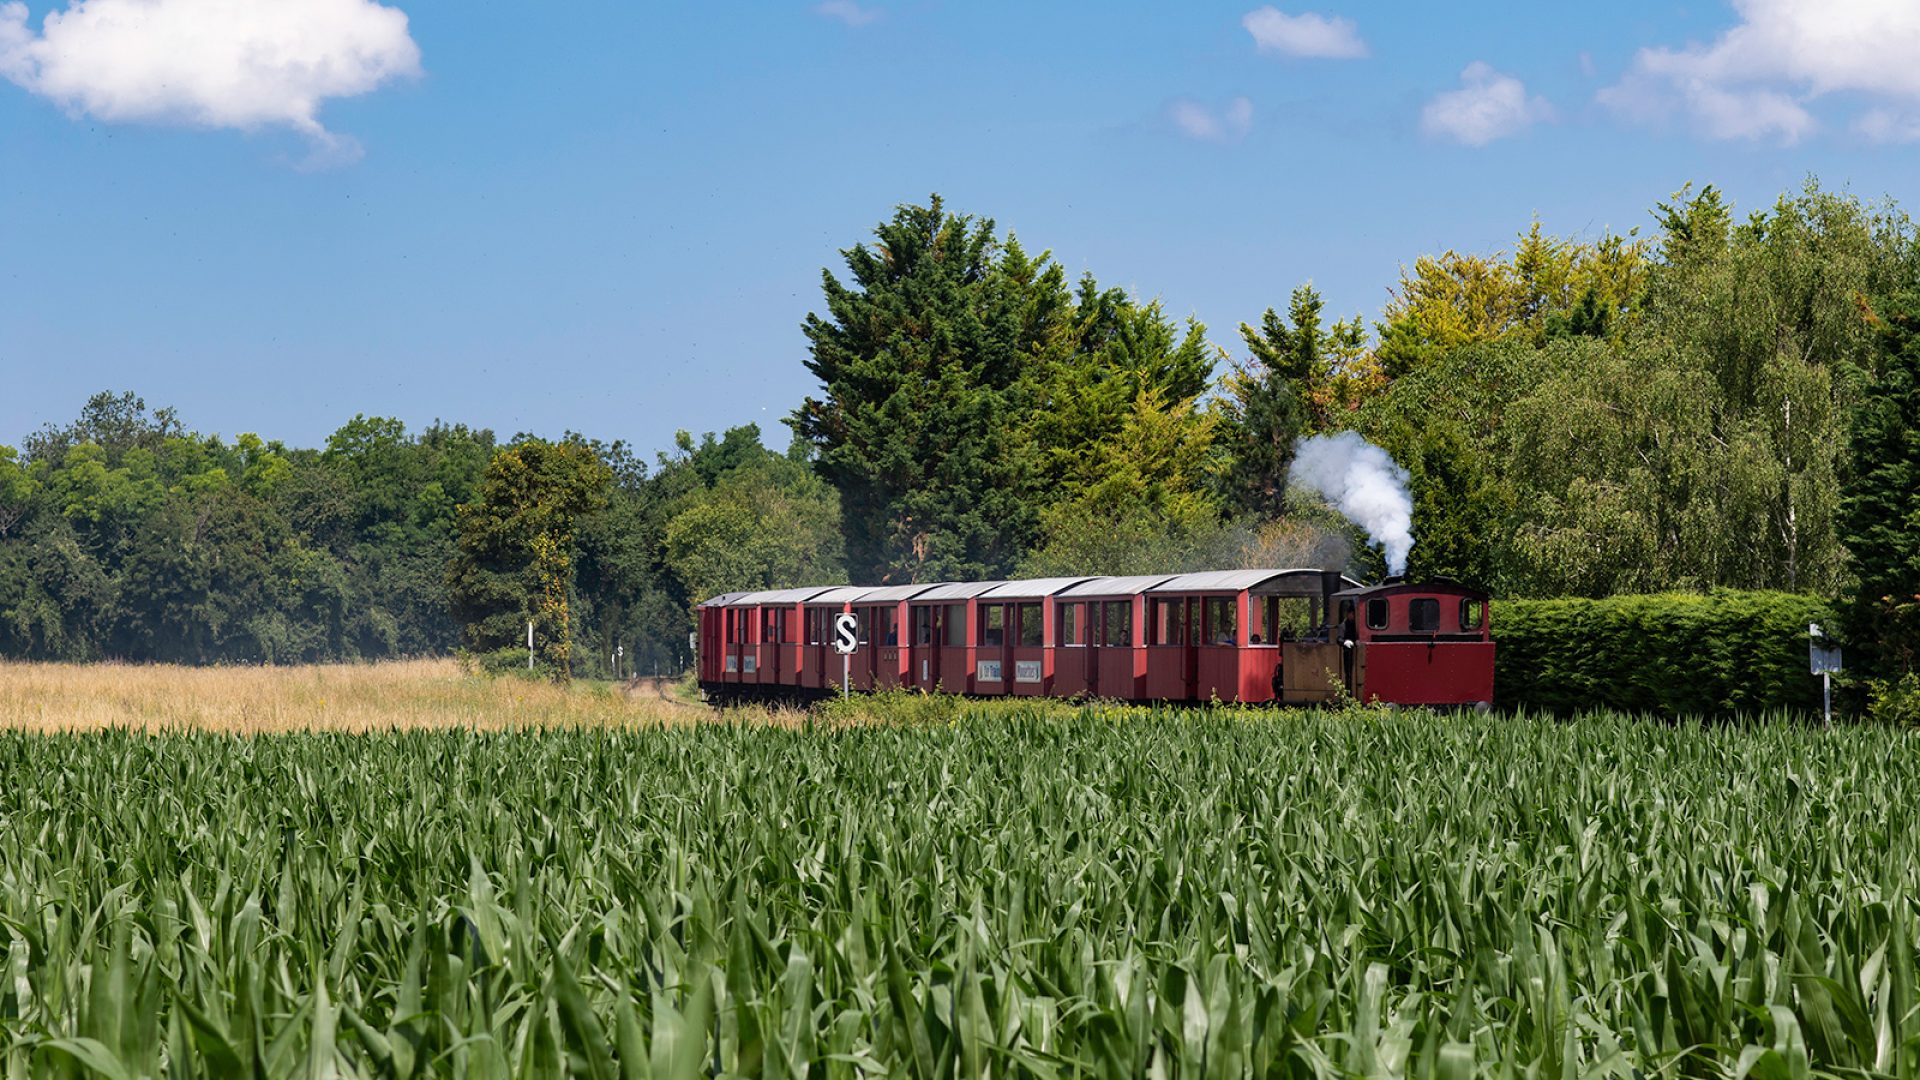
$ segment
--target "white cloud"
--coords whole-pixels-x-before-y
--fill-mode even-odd
[[[1710,43],[1677,48],[1654,47],[1641,49],[1624,79],[1598,94],[1600,101],[1628,119],[1659,121],[1679,113],[1705,135],[1715,138],[1776,138],[1789,144],[1815,131],[1819,125],[1806,104],[1828,94],[1857,94],[1875,102],[1852,126],[1872,139],[1920,137],[1920,128],[1901,120],[1920,107],[1920,5],[1907,0],[1732,0],[1741,22]]]
[[[1242,25],[1253,37],[1258,51],[1308,58],[1350,59],[1367,57],[1368,49],[1351,20],[1308,12],[1297,15],[1289,15],[1269,5],[1248,12],[1242,19]]]
[[[291,128],[312,140],[317,158],[338,160],[359,154],[352,140],[327,131],[317,116],[326,99],[363,94],[394,78],[418,75],[420,54],[403,11],[365,0],[73,0],[65,10],[48,13],[38,34],[30,28],[24,2],[0,3],[0,76],[77,113],[112,122],[171,123],[248,131],[277,127]]]
[[[1873,108],[1862,114],[1853,125],[1854,131],[1872,141],[1884,143],[1912,141],[1920,138],[1920,112],[1895,110],[1886,108]]]
[[[1251,129],[1253,118],[1253,105],[1247,97],[1235,97],[1224,108],[1216,110],[1200,102],[1189,99],[1176,100],[1168,108],[1168,117],[1180,132],[1190,138],[1202,141],[1225,142],[1243,138]]]
[[[1554,111],[1544,98],[1528,96],[1525,86],[1518,78],[1500,73],[1484,62],[1475,61],[1462,71],[1460,89],[1439,93],[1424,106],[1422,113],[1422,129],[1426,134],[1472,146],[1482,146],[1498,139],[1518,134],[1536,122],[1551,119]]]
[[[824,0],[813,9],[816,14],[839,20],[851,27],[863,26],[873,22],[881,17],[882,11],[877,8],[864,7],[855,0]]]

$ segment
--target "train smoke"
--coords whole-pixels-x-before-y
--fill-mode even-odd
[[[1289,481],[1320,493],[1342,514],[1363,528],[1384,550],[1389,574],[1403,574],[1413,539],[1411,533],[1412,502],[1408,487],[1409,473],[1395,463],[1386,451],[1366,441],[1357,432],[1347,431],[1331,435],[1306,438],[1296,443],[1294,460],[1289,470]]]

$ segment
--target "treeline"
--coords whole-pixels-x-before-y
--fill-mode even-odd
[[[1920,400],[1915,391],[1920,246],[1903,211],[1809,185],[1741,218],[1715,188],[1687,189],[1654,208],[1650,231],[1562,239],[1533,224],[1502,254],[1425,256],[1404,270],[1378,323],[1330,319],[1310,284],[1238,331],[1241,349],[1215,381],[1203,330],[1085,280],[1070,289],[1056,263],[939,204],[905,207],[845,257],[848,280],[825,276],[826,313],[809,319],[810,368],[824,386],[793,418],[845,508],[850,569],[859,580],[908,580],[1024,572],[1120,573],[1178,569],[1192,563],[1290,565],[1338,556],[1337,525],[1285,480],[1297,438],[1356,428],[1410,470],[1416,540],[1408,572],[1479,582],[1503,597],[1575,597],[1728,588],[1846,597],[1856,662],[1885,680],[1911,672],[1920,614]],[[1352,568],[1375,569],[1363,546]]]
[[[1332,317],[1310,284],[1241,326],[1231,353],[1195,322],[1084,275],[938,200],[901,207],[823,275],[821,309],[803,324],[807,367],[820,386],[791,416],[792,449],[774,453],[753,427],[692,439],[646,463],[618,441],[514,439],[446,424],[409,434],[397,421],[356,418],[315,450],[197,435],[129,395],[96,397],[73,424],[45,429],[0,456],[0,655],[276,662],[467,650],[500,663],[523,654],[526,622],[535,622],[546,664],[600,671],[617,645],[637,670],[684,663],[690,605],[718,592],[795,584],[1165,571],[1201,566],[1323,564],[1376,575],[1380,557],[1346,524],[1286,481],[1301,436],[1354,428],[1409,469],[1415,512],[1411,574],[1453,576],[1517,598],[1739,588],[1842,598],[1877,674],[1909,671],[1920,610],[1920,470],[1912,444],[1920,249],[1904,212],[1810,185],[1742,217],[1710,186],[1654,206],[1648,231],[1565,238],[1532,223],[1497,255],[1429,255],[1405,267],[1378,322]]]
[[[804,461],[768,452],[751,426],[698,440],[681,433],[674,452],[643,463],[624,444],[521,436],[503,444],[489,431],[439,423],[413,434],[395,419],[355,417],[317,449],[295,449],[245,433],[232,442],[190,432],[171,408],[150,409],[138,396],[103,394],[91,398],[75,421],[37,431],[18,448],[0,447],[0,656],[19,659],[156,661],[190,663],[289,663],[443,654],[466,648],[486,658],[536,621],[544,666],[605,675],[617,646],[626,671],[680,671],[689,660],[686,629],[689,606],[745,571],[765,576],[841,574],[835,503]],[[552,604],[539,544],[557,529],[567,538],[559,603]],[[734,544],[751,523],[783,517],[792,550]],[[535,476],[514,467],[542,458],[561,463]],[[589,489],[556,499],[570,481]]]

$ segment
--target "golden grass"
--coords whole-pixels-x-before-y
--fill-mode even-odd
[[[468,674],[452,659],[273,668],[34,664],[0,663],[0,729],[54,732],[124,729],[151,731],[203,731],[242,734],[306,731],[366,732],[405,729],[660,725],[705,721],[716,714],[703,707],[663,698],[649,686],[632,692],[604,684],[576,684],[566,687],[512,678],[489,678]]]

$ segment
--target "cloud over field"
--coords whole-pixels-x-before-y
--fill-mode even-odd
[[[402,10],[367,0],[78,0],[48,15],[35,33],[24,2],[0,3],[0,76],[67,109],[108,122],[159,123],[242,130],[288,128],[310,138],[318,154],[335,158],[358,156],[353,140],[326,130],[318,115],[326,99],[362,95],[392,80],[420,73],[420,54]]]
[[[1248,12],[1242,19],[1242,26],[1251,34],[1259,51],[1304,58],[1351,59],[1366,57],[1370,52],[1352,20],[1309,12],[1291,15],[1269,5]]]
[[[1826,0],[1818,5],[1798,0],[1733,0],[1741,22],[1709,43],[1641,48],[1623,79],[1598,93],[1599,102],[1628,119],[1655,123],[1678,117],[1704,136],[1719,139],[1773,139],[1791,145],[1821,126],[1807,105],[1831,94],[1865,99],[1866,107],[1852,121],[1853,130],[1878,141],[1920,138],[1920,7],[1909,0]]]
[[[1484,62],[1476,61],[1462,71],[1460,89],[1438,93],[1422,110],[1421,127],[1427,135],[1473,146],[1482,146],[1496,140],[1518,134],[1535,123],[1553,118],[1553,109],[1544,98],[1529,95],[1520,79],[1499,72]]]

